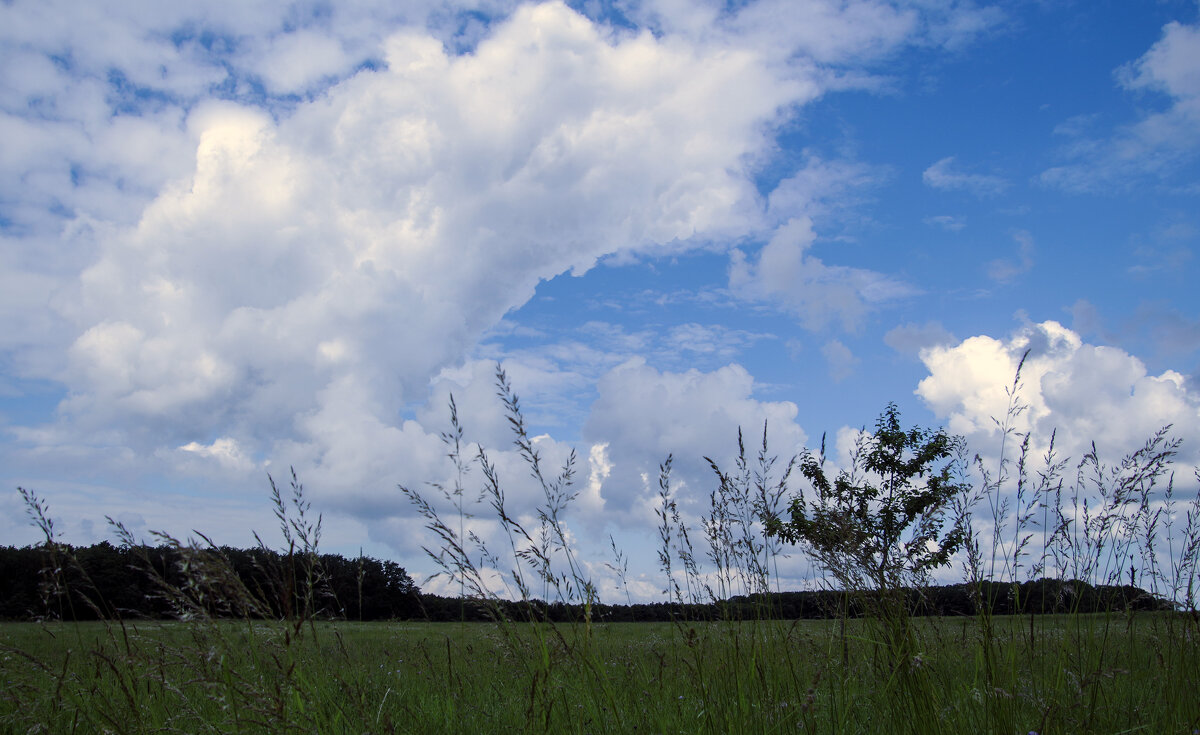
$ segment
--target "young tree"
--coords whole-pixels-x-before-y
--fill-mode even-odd
[[[868,612],[881,622],[892,661],[907,668],[912,639],[907,589],[922,587],[930,571],[946,564],[968,537],[966,513],[956,512],[948,518],[961,487],[954,479],[962,438],[947,435],[943,430],[901,429],[899,410],[893,402],[879,416],[873,433],[861,432],[849,469],[841,470],[831,483],[825,472],[824,438],[819,455],[806,450],[800,457],[800,471],[812,488],[791,499],[788,508],[789,520],[768,519],[768,534],[804,546],[814,559],[842,587],[846,605],[850,595],[861,593]]]

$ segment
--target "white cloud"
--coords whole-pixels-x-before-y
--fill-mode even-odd
[[[955,157],[946,157],[929,166],[923,173],[922,178],[925,184],[935,189],[950,190],[965,190],[979,197],[993,196],[1007,189],[1008,183],[1005,179],[992,175],[966,173],[954,168]]]
[[[15,304],[10,290],[0,305],[0,314],[7,323],[39,323],[40,344],[32,346],[9,331],[0,336],[0,351],[16,350],[15,364],[38,363],[26,376],[61,378],[65,351],[78,325],[55,322],[44,307],[46,293],[57,303],[65,279],[73,279],[97,257],[97,231],[136,223],[147,205],[170,183],[189,177],[195,164],[196,141],[186,128],[187,113],[213,99],[235,99],[287,118],[296,100],[276,95],[316,89],[309,82],[320,77],[327,86],[367,61],[379,62],[384,39],[406,22],[422,28],[436,15],[435,32],[450,38],[460,12],[439,2],[405,2],[402,10],[380,1],[340,3],[324,12],[301,3],[165,3],[152,7],[126,1],[99,5],[66,0],[3,5],[0,30],[0,134],[6,142],[0,152],[0,219],[4,232],[4,273],[22,281],[57,281]],[[504,15],[512,3],[475,2],[470,5],[491,14]]]
[[[1026,325],[1005,340],[979,335],[952,346],[937,346],[922,351],[921,358],[930,373],[916,391],[952,433],[966,435],[972,450],[994,457],[999,451],[999,433],[993,419],[1003,420],[1009,400],[1005,390],[1012,385],[1018,362],[1026,350],[1031,351],[1021,371],[1020,401],[1028,406],[1016,428],[1032,432],[1035,451],[1043,450],[1053,431],[1060,454],[1079,461],[1094,441],[1104,461],[1111,463],[1138,447],[1157,430],[1172,423],[1174,434],[1191,441],[1200,434],[1200,398],[1174,370],[1151,376],[1140,359],[1117,348],[1085,344],[1076,333],[1052,321]],[[1190,464],[1200,457],[1200,447],[1185,443],[1181,457]]]
[[[448,405],[452,394],[470,440],[492,449],[510,446],[513,438],[503,404],[497,396],[496,363],[489,360],[472,360],[459,367],[443,370],[431,383],[429,400],[417,410],[417,420],[429,430],[445,431],[449,425]],[[564,409],[564,396],[573,393],[586,379],[571,369],[572,365],[563,366],[553,361],[530,359],[525,355],[505,357],[503,367],[510,382],[518,396],[527,421],[541,425]]]
[[[930,41],[952,48],[961,48],[989,30],[1003,24],[1006,19],[1005,11],[996,5],[987,5],[980,7],[971,0],[944,2],[940,0],[932,0],[932,2],[921,1],[916,4],[927,12],[926,21],[927,28],[926,33]]]
[[[354,60],[345,50],[337,39],[312,30],[302,29],[272,38],[268,46],[262,50],[262,59],[256,66],[271,89],[280,93],[301,93],[327,78],[341,76],[352,68]]]
[[[955,345],[926,350],[921,355],[930,373],[916,391],[952,433],[965,435],[970,453],[977,453],[993,481],[1006,472],[1008,478],[995,498],[977,507],[977,528],[986,547],[995,508],[1008,508],[1009,531],[1017,503],[1029,503],[1046,472],[1046,458],[1052,436],[1063,498],[1055,500],[1055,478],[1050,476],[1049,508],[1059,501],[1074,524],[1068,531],[1081,536],[1083,502],[1095,512],[1114,497],[1099,498],[1098,487],[1114,488],[1116,477],[1131,477],[1136,468],[1146,467],[1146,457],[1127,463],[1126,457],[1145,447],[1158,430],[1170,425],[1169,437],[1182,440],[1169,476],[1157,477],[1149,499],[1151,513],[1162,507],[1163,492],[1170,481],[1179,494],[1200,460],[1200,450],[1195,443],[1200,427],[1200,396],[1179,373],[1169,370],[1153,376],[1138,358],[1118,348],[1087,344],[1076,333],[1050,320],[1039,324],[1027,324],[1004,340],[978,335]],[[999,422],[1004,422],[1017,363],[1027,351],[1016,399],[1027,408],[1010,419],[1016,435],[1003,442]],[[1028,483],[1024,502],[1016,497],[1021,434],[1029,434],[1029,452],[1023,459]],[[1166,563],[1167,550],[1179,540],[1166,535],[1155,542],[1160,563]],[[1042,508],[1025,527],[1039,546]],[[1083,461],[1093,448],[1101,469]],[[1134,493],[1150,487],[1143,477]],[[1001,471],[1002,450],[1008,465]],[[1174,447],[1158,444],[1156,451]]]
[[[398,34],[388,43],[388,70],[360,73],[278,124],[260,112],[227,104],[202,105],[187,120],[196,149],[193,174],[167,187],[146,209],[136,226],[102,232],[99,259],[85,271],[71,313],[80,327],[66,378],[77,394],[63,406],[67,416],[109,424],[169,412],[190,418],[187,430],[206,436],[235,421],[247,446],[266,452],[274,437],[256,428],[286,425],[288,417],[322,413],[325,391],[351,385],[371,420],[382,421],[404,401],[421,396],[431,375],[457,359],[490,327],[530,297],[538,281],[570,269],[585,270],[607,252],[684,249],[689,238],[754,227],[756,194],[739,161],[763,144],[762,123],[797,92],[794,84],[770,77],[752,52],[702,49],[641,35],[611,42],[590,22],[559,4],[524,7],[467,56],[448,57],[438,41],[419,33]],[[694,109],[723,110],[720,114],[696,116]],[[195,439],[175,436],[175,447]]]
[[[796,316],[806,328],[816,330],[838,321],[844,329],[855,330],[871,309],[882,303],[916,293],[911,286],[874,271],[842,266],[830,266],[808,252],[816,238],[811,219],[805,217],[791,220],[779,228],[753,261],[740,250],[733,251],[729,280],[731,289],[743,298],[775,302]]]
[[[966,225],[965,218],[960,216],[944,215],[937,215],[924,218],[922,221],[929,226],[936,226],[948,231],[955,232],[961,231]]]
[[[884,178],[886,172],[848,161],[825,161],[810,155],[801,168],[780,182],[768,197],[767,214],[773,228],[756,257],[739,248],[732,250],[729,274],[730,291],[740,299],[771,303],[796,316],[804,327],[811,330],[820,330],[834,324],[851,331],[857,330],[866,314],[883,303],[916,293],[911,286],[881,273],[867,269],[829,265],[809,252],[817,239],[815,220],[835,219],[854,203],[860,191]]]
[[[987,264],[987,273],[989,278],[1000,283],[1007,283],[1028,272],[1033,268],[1034,241],[1031,234],[1024,230],[1020,230],[1013,233],[1013,239],[1018,246],[1018,251],[1015,259],[994,259]]]
[[[768,212],[773,222],[785,223],[789,220],[806,217],[817,219],[834,214],[848,205],[854,203],[858,192],[878,183],[886,177],[885,171],[850,161],[828,161],[809,155],[802,167],[780,182],[770,194],[768,200]]]
[[[884,343],[900,354],[916,357],[924,350],[933,347],[947,344],[955,341],[954,336],[939,321],[928,321],[924,324],[908,323],[896,326],[884,335]]]
[[[772,339],[773,335],[752,333],[744,330],[729,329],[720,325],[702,325],[694,323],[673,326],[665,337],[665,346],[672,354],[689,353],[685,359],[690,360],[700,356],[730,359],[747,346],[764,339]]]
[[[797,407],[792,402],[765,402],[753,398],[754,380],[741,365],[730,365],[712,372],[690,370],[680,373],[660,372],[640,359],[633,359],[606,374],[599,382],[598,395],[584,429],[585,441],[606,444],[611,470],[602,490],[610,513],[636,515],[629,522],[653,523],[653,515],[636,516],[637,509],[652,501],[657,492],[658,465],[671,453],[677,454],[674,482],[690,507],[705,506],[714,479],[702,457],[713,457],[729,472],[736,454],[737,427],[744,429],[748,450],[753,452],[761,441],[763,422],[768,421],[771,452],[785,460],[804,445],[805,433],[796,423]]]
[[[489,30],[470,55],[449,56],[438,39],[415,28],[394,34],[379,46],[387,67],[360,72],[280,115],[244,103],[183,100],[220,78],[194,75],[163,91],[161,107],[111,117],[105,80],[78,69],[113,64],[120,43],[84,38],[72,72],[29,61],[64,122],[0,117],[17,146],[4,147],[5,181],[24,181],[11,198],[31,213],[24,232],[3,250],[5,288],[0,304],[7,321],[29,327],[5,332],[3,349],[22,351],[13,363],[67,388],[57,421],[42,427],[13,427],[5,458],[45,473],[99,472],[122,476],[162,473],[176,484],[216,476],[257,500],[263,484],[255,467],[295,465],[326,509],[343,517],[379,519],[410,514],[393,485],[444,478],[444,393],[438,393],[424,421],[400,421],[401,410],[427,399],[431,379],[463,359],[487,331],[529,298],[539,280],[573,269],[583,271],[610,252],[682,252],[700,241],[760,228],[761,203],[746,166],[768,142],[768,127],[780,107],[810,99],[813,86],[765,67],[758,51],[641,34],[616,37],[559,4],[524,7]],[[237,73],[296,90],[346,63],[329,42],[310,68],[271,71],[268,56]],[[501,419],[484,438],[508,446],[488,366],[475,377],[481,399],[465,407],[472,422]],[[571,389],[580,376],[547,363],[517,361],[514,380],[532,376],[551,398]],[[386,523],[372,521],[371,532],[402,551],[413,551],[412,535],[388,536]],[[512,478],[528,474],[508,455],[500,455]],[[124,512],[127,502],[115,494],[103,512]],[[528,405],[556,408],[535,390]],[[121,43],[141,44],[137,23]],[[205,67],[197,42],[182,46]],[[57,199],[68,214],[43,215]],[[530,509],[530,490],[513,499]]]
[[[822,63],[837,63],[865,56],[881,55],[893,49],[912,35],[920,22],[918,13],[908,8],[899,8],[880,2],[832,2],[821,0],[815,2],[797,3],[784,0],[767,0],[749,4],[739,12],[731,23],[737,32],[752,36],[767,47],[798,53]]]
[[[836,339],[830,341],[823,345],[821,351],[827,363],[830,376],[836,382],[840,382],[851,375],[860,361],[845,344]]]
[[[53,381],[66,395],[50,424],[15,427],[4,457],[45,471],[167,477],[179,485],[220,474],[241,503],[262,468],[296,465],[315,493],[343,518],[366,518],[374,537],[410,550],[414,526],[393,485],[445,477],[442,410],[452,383],[482,440],[507,446],[487,364],[467,359],[484,335],[531,296],[540,280],[614,256],[671,254],[767,233],[787,221],[752,265],[740,260],[737,281],[756,299],[775,300],[814,325],[839,320],[852,327],[871,306],[908,290],[873,272],[827,265],[807,252],[824,196],[861,185],[871,174],[853,165],[811,163],[789,178],[764,202],[753,176],[773,149],[772,126],[855,70],[818,67],[878,59],[941,21],[884,2],[811,2],[798,9],[769,1],[726,14],[700,3],[646,3],[663,33],[618,31],[592,22],[561,4],[468,3],[494,20],[486,28],[465,22],[458,6],[435,3],[339,3],[324,15],[297,5],[20,3],[3,6],[0,100],[0,199],[5,228],[0,255],[0,317],[13,327],[0,336],[0,349],[24,377]],[[739,422],[750,432],[769,416],[783,454],[804,439],[791,404],[757,402],[744,369],[661,374],[644,366],[615,369],[603,383],[589,434],[589,476],[590,507],[629,507],[630,466],[652,470],[666,451],[729,447]],[[572,344],[544,359],[512,360],[513,379],[535,387],[529,404],[579,388],[584,362],[606,367],[616,359]],[[755,335],[685,326],[670,335],[678,344],[720,356]],[[211,516],[227,527],[246,508],[216,497]],[[152,503],[104,488],[114,513]],[[496,456],[510,477],[526,475],[510,451]],[[151,527],[175,527],[165,506],[146,518]],[[645,392],[645,404],[622,409],[623,391]],[[533,493],[521,483],[513,501],[528,511]],[[547,455],[560,460],[566,449],[547,437]],[[699,485],[703,468],[684,469],[680,476]],[[433,394],[414,421],[400,418]],[[797,35],[778,43],[781,22]],[[667,405],[649,416],[660,390]]]
[[[676,34],[657,37],[605,30],[557,4],[520,7],[507,3],[472,3],[470,7],[498,19],[463,58],[445,56],[437,41],[460,42],[464,15],[440,3],[354,3],[316,14],[301,7],[230,5],[97,8],[54,2],[6,8],[3,102],[4,158],[6,215],[30,236],[5,242],[21,280],[70,277],[92,264],[83,300],[61,284],[55,310],[68,321],[38,331],[59,356],[84,331],[105,320],[153,333],[136,319],[100,309],[105,271],[124,266],[115,243],[133,238],[195,239],[208,227],[204,249],[231,233],[223,254],[235,253],[225,299],[208,299],[209,317],[235,303],[259,309],[282,291],[294,296],[315,284],[280,285],[309,267],[325,274],[344,243],[356,243],[340,257],[381,265],[379,240],[426,239],[435,230],[446,242],[473,242],[489,254],[521,241],[524,263],[542,262],[501,300],[518,304],[538,278],[567,266],[581,271],[606,254],[686,250],[694,238],[737,237],[764,227],[747,166],[762,157],[777,111],[814,99],[824,78],[811,62],[885,53],[914,32],[915,13],[878,2],[808,3],[801,15],[766,2],[725,15],[697,3],[678,8],[648,4],[632,15],[658,18]],[[163,266],[175,273],[204,259],[194,244],[165,246],[172,253],[156,264],[128,255],[141,271]],[[41,305],[27,298],[0,306],[12,322],[27,323]],[[209,283],[160,278],[191,306]],[[798,33],[787,45],[761,43],[762,35],[776,33],[781,19]],[[270,116],[205,102],[213,96],[270,109]],[[339,81],[364,62],[389,61],[392,68]],[[793,196],[786,181],[773,198],[773,209]],[[33,350],[33,346],[6,334],[3,348]],[[246,330],[253,315],[242,312],[240,340],[260,339]],[[261,242],[262,258],[247,263],[249,242]],[[274,97],[295,92],[314,94],[309,102]],[[79,372],[58,359],[56,378]],[[474,262],[459,252],[439,264]],[[274,176],[262,189],[249,183],[251,177]],[[73,235],[61,237],[63,222],[74,218]],[[266,206],[262,216],[248,212],[250,203]]]
[[[204,458],[213,460],[221,466],[225,468],[243,471],[253,468],[254,464],[245,454],[235,439],[228,437],[220,437],[207,446],[194,441],[179,447],[180,451],[196,455]]]
[[[622,10],[637,22],[665,33],[695,38],[720,38],[727,42],[735,40],[765,49],[779,60],[800,59],[834,65],[882,59],[905,43],[933,44],[957,48],[1003,20],[1002,12],[994,8],[979,8],[971,1],[892,3],[875,0],[810,0],[800,3],[783,0],[761,0],[732,7],[711,0],[644,0],[627,4]]]
[[[1103,332],[1103,320],[1099,311],[1094,304],[1085,299],[1077,299],[1068,310],[1072,318],[1071,329],[1082,337],[1097,334]]]
[[[1200,72],[1200,26],[1172,22],[1164,26],[1162,36],[1140,59],[1117,70],[1117,80],[1126,90],[1164,94],[1168,101],[1167,108],[1145,114],[1136,124],[1120,127],[1109,136],[1089,138],[1074,126],[1062,130],[1071,141],[1064,152],[1067,163],[1045,170],[1038,178],[1042,183],[1072,191],[1099,191],[1132,187],[1148,178],[1170,183],[1172,173],[1182,162],[1193,159],[1200,148]]]
[[[1174,21],[1163,27],[1163,36],[1149,51],[1134,64],[1119,71],[1119,77],[1123,85],[1133,89],[1156,89],[1185,102],[1193,102],[1200,97],[1200,26],[1187,26]]]

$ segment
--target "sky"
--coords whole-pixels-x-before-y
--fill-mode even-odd
[[[548,468],[577,451],[575,500],[564,518],[582,562],[611,599],[613,544],[625,554],[633,597],[653,600],[663,587],[655,556],[658,464],[674,456],[673,488],[686,518],[697,519],[716,483],[704,457],[732,466],[739,427],[783,458],[827,439],[832,462],[845,462],[854,436],[894,400],[906,424],[947,428],[989,460],[1002,446],[996,425],[1023,353],[1021,430],[1077,459],[1092,446],[1113,463],[1167,423],[1181,440],[1180,478],[1200,459],[1200,74],[1200,5],[1194,0],[750,0],[667,0],[153,3],[5,0],[0,9],[0,497],[0,544],[37,543],[17,486],[43,497],[65,542],[113,540],[107,516],[147,539],[152,529],[240,546],[279,541],[267,475],[284,486],[293,467],[323,520],[325,550],[395,559],[422,583],[432,569],[421,548],[434,540],[398,485],[440,498],[433,485],[454,479],[443,441],[453,394],[468,443],[486,448],[506,488],[511,511],[532,523],[540,494],[515,452],[494,380],[497,364],[507,372]],[[494,544],[499,530],[479,505],[471,527]],[[782,568],[784,586],[804,583],[800,560]],[[477,466],[465,477],[471,501],[484,480]]]

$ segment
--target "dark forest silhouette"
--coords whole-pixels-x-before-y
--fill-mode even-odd
[[[181,615],[169,596],[160,594],[161,582],[182,586],[188,582],[183,562],[185,553],[218,554],[258,598],[268,602],[265,613],[281,617],[300,605],[305,585],[287,583],[305,575],[311,562],[319,577],[315,595],[317,617],[351,620],[487,621],[499,615],[511,620],[575,621],[584,618],[581,606],[555,602],[458,599],[423,593],[398,563],[366,557],[348,559],[336,554],[286,554],[263,548],[239,549],[230,547],[190,550],[166,546],[120,546],[103,542],[89,546],[59,545],[54,556],[46,546],[0,547],[0,620],[127,618],[131,619],[170,619]],[[1171,604],[1134,586],[1091,585],[1083,582],[1043,579],[1017,584],[984,581],[980,586],[957,584],[906,591],[910,607],[918,615],[966,616],[977,614],[981,599],[997,614],[1086,613],[1113,610],[1170,610]],[[863,616],[870,593],[821,590],[781,592],[696,604],[665,602],[622,605],[593,605],[590,617],[597,622],[655,622],[678,620],[831,618],[846,610],[851,617]],[[254,612],[226,605],[209,611],[216,616],[263,616],[264,609]],[[59,559],[58,575],[50,562]]]

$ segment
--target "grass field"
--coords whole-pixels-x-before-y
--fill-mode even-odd
[[[1200,655],[1195,622],[1180,616],[1144,614],[997,618],[986,647],[979,619],[915,619],[916,652],[908,662],[891,660],[871,620],[825,621],[658,624],[535,625],[527,624],[321,623],[300,628],[284,623],[215,622],[6,624],[0,627],[3,655],[0,724],[4,732],[475,733],[499,732],[644,733],[818,732],[831,733],[1193,733],[1200,725]]]
[[[0,624],[0,732],[9,733],[833,733],[1200,734],[1200,491],[1177,492],[1174,459],[1179,444],[1165,428],[1115,465],[1102,464],[1094,450],[1075,464],[1049,450],[1036,469],[1029,438],[1011,428],[1021,411],[1018,370],[1001,430],[1007,448],[991,470],[943,432],[902,431],[892,404],[833,482],[823,473],[824,453],[806,452],[780,467],[766,447],[749,455],[739,433],[737,467],[728,475],[713,464],[717,482],[707,514],[687,519],[674,499],[670,456],[660,467],[658,509],[663,594],[678,616],[675,623],[602,624],[591,620],[599,595],[564,520],[575,493],[573,453],[557,477],[545,470],[506,377],[498,367],[497,382],[518,451],[546,498],[525,523],[508,509],[495,466],[483,448],[467,444],[451,399],[451,430],[443,435],[455,479],[430,494],[401,487],[430,531],[429,557],[457,589],[504,620],[501,599],[544,599],[580,612],[576,623],[356,623],[331,621],[320,603],[329,579],[319,564],[320,516],[314,517],[293,472],[291,498],[270,484],[289,563],[267,587],[247,585],[219,550],[157,536],[178,552],[177,576],[144,566],[178,621]],[[840,617],[822,621],[780,621],[761,608],[741,620],[701,623],[684,621],[690,604],[769,598],[782,538],[797,544],[824,574],[815,583],[838,595]],[[1041,602],[1020,599],[1020,581],[1044,579],[1119,586],[1126,577],[1143,585],[1159,611],[1084,614],[1076,584],[1054,587],[1073,614],[999,616],[995,594],[1006,594],[1013,610],[1036,610]],[[79,567],[36,494],[22,490],[31,517],[46,537],[45,599],[102,611]],[[977,616],[922,618],[915,603],[931,570],[951,563],[955,551]],[[477,467],[501,533],[492,548],[465,523],[468,463]],[[809,483],[807,499],[788,484],[793,468]],[[120,523],[112,522],[120,543],[135,549],[139,543]],[[627,559],[613,543],[614,568],[623,586]],[[848,616],[852,599],[867,617]]]

